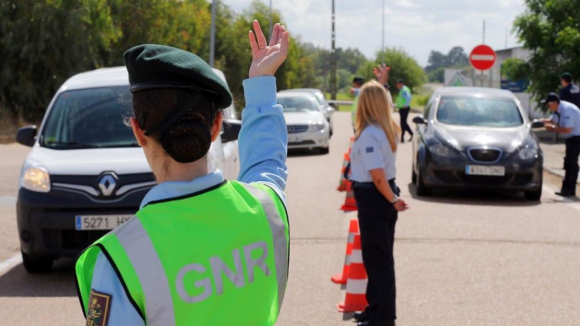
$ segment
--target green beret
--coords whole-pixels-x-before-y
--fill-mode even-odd
[[[200,91],[210,96],[218,109],[224,109],[232,104],[232,96],[227,85],[213,70],[206,62],[196,55],[190,52],[168,46],[152,44],[144,44],[132,48],[126,51],[124,55],[125,64],[129,74],[129,79],[131,86],[131,92],[136,92],[147,89],[170,88],[182,88]]]

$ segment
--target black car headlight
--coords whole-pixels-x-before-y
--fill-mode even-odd
[[[437,156],[442,157],[454,157],[455,155],[455,150],[449,146],[441,143],[435,143],[428,146],[429,152]]]

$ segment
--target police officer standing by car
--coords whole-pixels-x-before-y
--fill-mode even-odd
[[[562,88],[561,89],[559,95],[561,101],[570,102],[580,108],[580,87],[572,83],[572,78],[571,74],[567,73],[563,73],[560,78]]]
[[[274,74],[287,56],[289,37],[285,27],[275,24],[269,46],[258,24],[255,20],[249,36],[253,60],[244,86],[246,102],[239,139],[241,169],[239,181],[226,181],[219,170],[209,172],[207,157],[211,142],[219,136],[223,119],[221,110],[231,105],[232,98],[227,86],[202,59],[189,52],[166,46],[146,44],[132,48],[124,54],[133,96],[133,115],[131,126],[138,142],[141,146],[158,183],[145,197],[136,216],[100,239],[81,254],[76,264],[77,286],[82,307],[89,325],[174,325],[274,325],[279,314],[286,288],[289,254],[289,233],[284,191],[287,174],[285,165],[287,141],[286,127],[281,107],[276,104],[276,87]]]
[[[561,191],[555,194],[566,197],[571,197],[576,196],[576,188],[579,170],[578,161],[580,154],[580,109],[575,105],[569,102],[561,100],[556,93],[550,93],[544,101],[547,105],[549,109],[553,114],[550,118],[543,121],[546,129],[563,135],[566,139],[565,143],[566,149],[564,161],[565,175],[562,186]]]
[[[364,312],[355,315],[358,325],[383,326],[395,326],[396,314],[396,288],[393,250],[394,242],[395,225],[400,211],[405,211],[409,206],[398,196],[400,192],[395,182],[396,171],[395,162],[400,130],[392,117],[392,107],[388,101],[387,90],[380,82],[371,81],[364,84],[360,91],[357,111],[355,139],[351,156],[351,178],[357,205],[362,247],[362,256],[368,279],[366,294],[369,305]],[[388,71],[383,65],[378,76],[380,81]]]

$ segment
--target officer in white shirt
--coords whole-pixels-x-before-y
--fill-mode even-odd
[[[550,118],[544,121],[545,126],[548,131],[552,131],[563,135],[566,139],[565,143],[566,147],[566,151],[564,160],[565,176],[562,186],[561,191],[555,194],[566,197],[572,197],[576,196],[576,187],[579,173],[578,158],[580,155],[580,109],[572,103],[560,100],[559,96],[555,93],[550,93],[543,102],[545,102],[550,110],[553,114]]]
[[[368,277],[366,296],[369,305],[364,312],[355,315],[358,325],[387,326],[395,325],[396,313],[396,292],[393,250],[395,226],[399,212],[409,208],[404,201],[398,197],[399,189],[395,183],[396,169],[395,165],[396,153],[401,130],[392,117],[392,105],[390,105],[385,87],[377,81],[370,81],[361,87],[356,115],[356,132],[351,157],[351,178],[358,209],[358,216],[361,236],[363,261]]]

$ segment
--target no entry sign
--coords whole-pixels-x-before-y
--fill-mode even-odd
[[[480,70],[487,70],[491,68],[494,64],[496,60],[496,54],[494,50],[490,47],[486,45],[480,45],[475,47],[472,51],[470,55],[470,62],[475,69]]]

